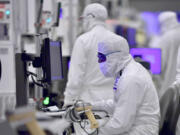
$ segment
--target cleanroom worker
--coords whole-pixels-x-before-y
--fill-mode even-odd
[[[162,12],[159,16],[159,20],[161,27],[161,38],[160,36],[159,41],[157,44],[160,49],[161,47],[162,53],[162,65],[160,79],[160,89],[158,90],[158,94],[160,98],[161,98],[164,93],[168,88],[175,80],[176,76],[176,64],[178,52],[178,49],[180,45],[180,37],[179,39],[180,31],[180,26],[177,20],[177,17],[175,12],[169,11],[165,11],[167,12]]]
[[[85,102],[90,102],[96,100],[107,99],[111,99],[113,98],[113,94],[111,90],[113,86],[112,84],[113,80],[113,79],[104,77],[99,68],[99,66],[97,62],[97,57],[96,57],[98,42],[103,40],[107,37],[107,33],[109,33],[105,25],[105,22],[107,18],[107,11],[106,9],[103,5],[95,3],[87,6],[84,11],[82,16],[81,17],[83,22],[83,26],[86,31],[86,32],[77,39],[75,44],[73,50],[71,58],[70,68],[68,76],[68,80],[66,88],[65,93],[64,92],[65,97],[64,101],[65,105],[74,103],[73,102],[73,100],[80,99],[87,101]]]
[[[176,73],[176,82],[180,83],[180,48],[179,46],[177,58]]]
[[[179,46],[177,58],[176,72],[176,79],[174,83],[172,84],[173,86],[174,87],[179,89],[179,95],[180,93],[180,48]],[[176,135],[180,135],[180,117],[179,117],[176,129]]]
[[[115,36],[109,40],[109,38],[105,41],[99,43],[98,48],[98,60],[100,68],[103,74],[108,78],[115,78],[114,87],[114,100],[103,100],[98,102],[94,102],[92,105],[94,110],[98,109],[99,110],[106,110],[110,114],[110,118],[104,126],[100,127],[99,135],[158,135],[159,128],[160,112],[159,101],[158,97],[157,92],[153,83],[150,75],[146,69],[141,65],[134,60],[129,53],[129,49],[127,41],[123,38],[119,36]]]
[[[74,103],[74,100],[83,100],[87,102],[92,102],[92,101],[112,99],[113,97],[113,90],[112,92],[113,84],[113,78],[105,78],[101,72],[99,68],[99,66],[97,62],[98,59],[96,55],[97,54],[98,42],[102,41],[108,37],[113,38],[114,34],[108,34],[111,33],[106,27],[106,26],[105,22],[108,16],[106,8],[102,5],[97,3],[95,3],[88,5],[84,10],[82,16],[79,18],[82,20],[83,24],[83,29],[87,32],[78,37],[73,48],[71,59],[70,67],[68,75],[68,80],[65,91],[64,96],[64,106],[66,106],[70,105]],[[76,134],[81,135],[82,131],[78,124],[74,124]]]

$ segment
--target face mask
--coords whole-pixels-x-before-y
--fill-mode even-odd
[[[85,19],[84,18],[82,26],[83,28],[84,33],[85,32],[88,31],[89,25],[89,20]]]
[[[112,77],[112,74],[110,70],[107,62],[101,62],[103,63],[99,63],[100,68],[101,72],[105,75],[104,76],[108,77]]]
[[[95,16],[92,14],[90,13],[84,17],[82,17],[83,19],[82,18],[83,22],[83,29],[84,31],[88,31],[90,27],[90,26],[95,20]]]
[[[113,62],[113,64],[111,60],[111,62],[107,60],[107,56],[113,54],[114,53],[121,52],[119,51],[114,51],[116,52],[112,52],[105,55],[105,54],[98,52],[98,62],[100,66],[100,69],[104,75],[104,76],[109,77],[113,77],[115,73],[115,71],[116,65],[115,67],[116,63],[117,62]]]

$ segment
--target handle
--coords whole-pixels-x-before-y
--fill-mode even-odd
[[[88,118],[90,121],[91,125],[91,129],[96,128],[100,127],[99,126],[99,125],[94,116],[94,115],[91,110],[93,108],[90,106],[86,106],[84,107],[80,107],[76,108],[77,111],[81,111],[85,110],[85,113]]]
[[[46,132],[45,134],[44,130],[41,129],[37,122],[35,118],[35,112],[26,112],[28,113],[13,114],[10,116],[8,118],[10,122],[19,122],[17,121],[21,122],[22,121],[25,125],[31,134],[32,135],[46,135]]]
[[[91,123],[91,129],[96,128],[98,128],[99,125],[94,116],[94,115],[90,109],[89,111],[85,112],[86,116],[87,116]]]

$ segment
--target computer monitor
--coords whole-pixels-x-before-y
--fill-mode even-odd
[[[46,82],[50,82],[59,80],[63,79],[63,72],[62,59],[62,55],[61,42],[59,41],[52,41],[48,38],[44,39],[43,45],[41,51],[42,66],[43,72],[43,80]]]
[[[133,57],[136,56],[140,56],[142,60],[146,61],[150,63],[150,70],[152,73],[153,74],[160,74],[161,72],[161,49],[159,48],[132,48],[130,49],[130,53]]]

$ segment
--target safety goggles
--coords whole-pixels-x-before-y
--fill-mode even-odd
[[[107,56],[114,53],[120,52],[121,51],[116,51],[114,52],[110,52],[112,53],[105,54],[98,52],[98,63],[101,63],[106,61],[106,56]]]
[[[91,13],[90,13],[85,16],[83,16],[83,15],[78,18],[79,21],[81,21],[90,16],[92,16],[94,19],[95,16]]]
[[[98,63],[101,63],[106,61],[106,55],[99,52],[98,53]]]

